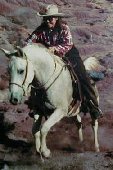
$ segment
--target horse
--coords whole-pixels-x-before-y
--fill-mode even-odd
[[[71,116],[75,116],[76,120],[75,122],[78,128],[79,138],[81,142],[83,141],[82,126],[80,112],[81,103],[76,102],[74,109],[69,110],[70,105],[73,100],[73,94],[72,77],[68,68],[67,68],[65,63],[60,57],[49,52],[47,48],[40,44],[30,44],[22,48],[18,48],[13,52],[8,51],[4,49],[2,49],[6,56],[10,58],[9,62],[10,82],[9,90],[10,92],[9,101],[15,105],[22,103],[24,96],[27,96],[30,88],[34,79],[38,82],[38,87],[37,85],[33,88],[39,89],[44,88],[48,100],[44,103],[47,108],[52,110],[52,112],[42,125],[41,124],[42,119],[42,115],[38,113],[34,115],[34,121],[35,125],[39,124],[39,129],[35,131],[34,135],[36,144],[36,148],[37,152],[42,154],[44,157],[48,158],[50,155],[50,150],[46,144],[46,138],[49,131],[51,127],[61,120],[62,118]],[[92,123],[94,135],[95,151],[99,152],[99,145],[97,133],[98,133],[98,119],[92,119]],[[87,70],[92,70],[91,69],[96,67],[98,63],[94,57],[89,57],[84,63]],[[99,96],[97,91],[97,97],[99,102]]]

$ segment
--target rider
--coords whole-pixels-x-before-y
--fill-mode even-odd
[[[42,7],[39,13],[37,13],[38,16],[43,17],[43,18],[42,22],[40,26],[36,28],[36,30],[27,38],[26,43],[26,44],[35,43],[41,43],[47,47],[52,52],[60,57],[61,57],[67,60],[72,64],[73,62],[73,69],[77,76],[79,80],[81,88],[82,93],[83,93],[87,100],[88,109],[90,110],[90,113],[93,118],[99,118],[102,114],[102,113],[98,107],[98,104],[96,95],[94,90],[92,86],[89,78],[86,72],[85,68],[81,59],[78,51],[74,45],[72,40],[72,36],[69,28],[66,22],[65,22],[61,19],[66,16],[62,13],[60,13],[58,12],[58,8],[56,5],[52,4],[46,7]]]

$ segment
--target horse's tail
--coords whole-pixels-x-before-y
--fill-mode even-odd
[[[99,60],[94,57],[90,57],[84,61],[84,63],[86,70],[91,78],[98,81],[103,79],[104,78],[105,68],[105,67],[101,65]]]
[[[87,58],[84,62],[84,63],[86,70],[90,70],[97,71],[98,69],[98,71],[102,69],[103,66],[100,64],[99,60],[94,57],[91,57]]]

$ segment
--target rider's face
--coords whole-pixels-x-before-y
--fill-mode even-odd
[[[45,23],[46,21],[49,28],[54,28],[58,19],[58,17],[50,16],[49,17],[45,17],[44,19]]]

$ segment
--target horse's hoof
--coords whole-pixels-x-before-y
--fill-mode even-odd
[[[49,158],[51,153],[49,149],[46,149],[46,150],[42,152],[42,154],[45,158]]]
[[[40,154],[40,147],[38,146],[36,146],[36,152]]]
[[[100,152],[100,149],[98,148],[95,149],[96,152]]]

